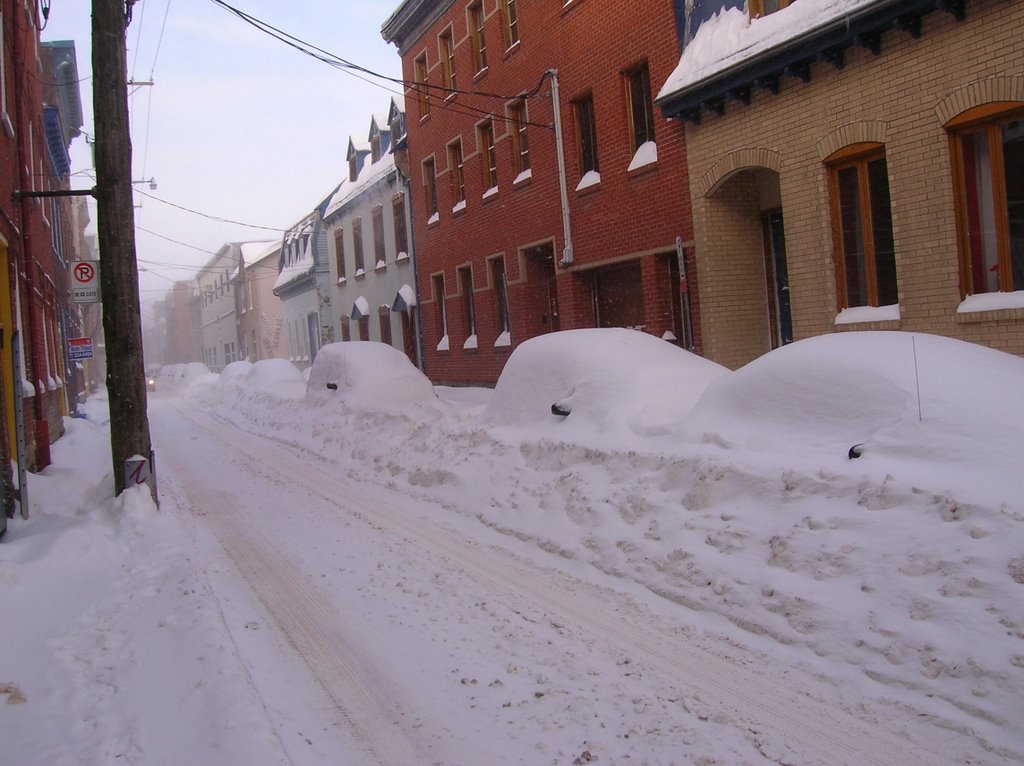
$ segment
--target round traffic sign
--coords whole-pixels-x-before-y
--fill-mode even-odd
[[[95,278],[95,267],[90,263],[77,263],[73,269],[73,273],[76,280],[81,283],[89,283]]]

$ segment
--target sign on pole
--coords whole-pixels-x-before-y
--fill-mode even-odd
[[[73,361],[79,361],[93,358],[93,345],[91,337],[81,337],[79,338],[69,338],[68,341],[69,360]]]
[[[78,303],[94,303],[100,301],[99,261],[86,260],[73,262],[72,267],[72,284],[73,302]]]

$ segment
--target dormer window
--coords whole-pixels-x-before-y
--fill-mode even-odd
[[[349,182],[355,182],[358,176],[358,163],[357,158],[358,156],[356,152],[351,152],[348,159],[349,167]]]
[[[371,155],[372,163],[378,162],[381,157],[381,135],[379,130],[375,127],[370,137]]]
[[[796,0],[748,0],[748,12],[751,19],[754,19],[768,15],[787,7]]]

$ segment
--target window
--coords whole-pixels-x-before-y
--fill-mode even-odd
[[[436,182],[436,170],[434,158],[431,157],[423,161],[423,175],[426,197],[426,206],[431,218],[438,214],[438,204]]]
[[[360,340],[365,341],[370,341],[369,332],[369,316],[363,316],[358,320],[359,336]]]
[[[459,285],[462,295],[464,325],[467,337],[471,337],[476,335],[475,315],[473,297],[473,287],[472,272],[469,266],[462,267],[457,270]]]
[[[836,270],[840,308],[893,305],[898,303],[897,281],[887,168],[884,148],[878,144],[861,144],[841,151],[838,159],[830,165],[830,186],[837,265]]]
[[[357,180],[359,168],[358,167],[358,152],[354,150],[349,153],[348,161],[349,169],[348,177],[350,182],[354,182]]]
[[[378,315],[380,338],[381,342],[388,345],[392,345],[392,338],[390,310],[389,306],[381,306],[378,310]]]
[[[448,160],[452,191],[452,197],[456,207],[464,206],[465,198],[465,187],[463,154],[461,140],[460,138],[448,146]]]
[[[415,59],[414,64],[414,73],[415,87],[420,113],[420,119],[427,117],[430,113],[430,99],[428,81],[428,73],[426,51]]]
[[[510,329],[504,257],[497,257],[490,261],[491,284],[494,292],[495,304],[496,322],[499,334],[507,333]]]
[[[344,240],[343,236],[344,232],[342,228],[335,229],[334,235],[337,278],[340,281],[346,278],[346,272],[344,252]]]
[[[526,106],[525,101],[520,100],[513,103],[509,108],[509,124],[513,142],[513,158],[515,170],[517,175],[531,169],[527,131]]]
[[[478,135],[481,157],[483,180],[485,190],[489,190],[498,186],[497,167],[493,120],[487,120],[478,127]]]
[[[372,134],[370,139],[371,153],[371,162],[376,163],[380,160],[382,153],[381,135],[379,130],[375,129]]]
[[[474,68],[476,72],[480,72],[488,67],[484,24],[485,18],[482,0],[478,0],[469,6],[469,29],[472,46]]]
[[[346,315],[341,318],[341,337],[342,341],[351,341],[351,337],[350,317]]]
[[[510,49],[519,42],[519,37],[516,0],[499,0],[499,6],[501,11],[506,49]]]
[[[372,215],[374,245],[375,267],[379,268],[386,263],[386,254],[384,232],[383,205],[378,205],[373,208]]]
[[[358,276],[365,272],[361,218],[354,218],[352,221],[353,247],[355,275]]]
[[[393,220],[396,248],[396,259],[408,256],[408,241],[406,224],[405,205],[405,199],[403,194],[397,194],[392,198]]]
[[[631,143],[631,148],[634,153],[645,143],[654,141],[654,119],[648,66],[645,64],[625,74],[629,107]]]
[[[1024,108],[1019,105],[1012,111],[1003,111],[980,122],[973,120],[953,132],[954,160],[958,198],[958,221],[963,289],[965,295],[1024,290]],[[968,120],[978,112],[966,114]]]
[[[444,341],[447,337],[448,333],[446,307],[444,276],[443,274],[436,274],[432,277],[435,302],[437,307],[436,314],[438,336]]]
[[[577,136],[578,154],[581,175],[591,172],[599,172],[596,126],[592,94],[587,95],[573,102]]]
[[[749,0],[749,4],[748,9],[750,18],[758,18],[775,12],[789,6],[794,0]]]
[[[439,47],[443,76],[443,86],[450,91],[454,91],[456,87],[455,52],[455,47],[450,27],[439,36]]]

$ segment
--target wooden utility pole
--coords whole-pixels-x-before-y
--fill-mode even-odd
[[[98,242],[100,251],[102,304],[107,363],[107,388],[109,400],[112,456],[115,491],[118,496],[127,486],[147,481],[156,500],[155,482],[152,478],[152,453],[148,421],[135,241],[131,150],[127,94],[126,31],[134,0],[92,0],[92,52]],[[141,470],[131,478],[129,466],[138,458],[147,461],[148,480]]]

